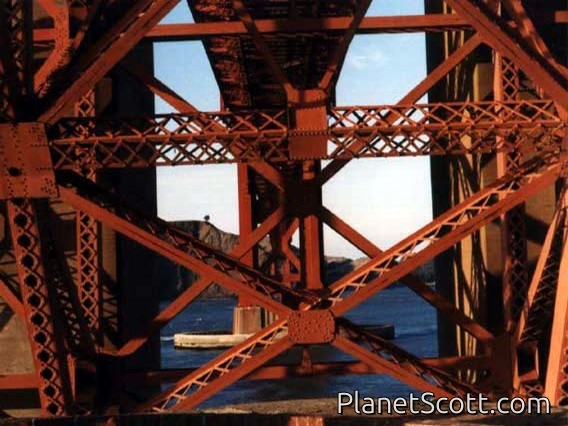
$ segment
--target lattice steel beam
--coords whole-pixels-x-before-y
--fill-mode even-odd
[[[554,313],[554,306],[561,256],[563,248],[563,224],[566,219],[566,209],[559,204],[548,230],[531,282],[516,330],[516,339],[518,343],[527,343],[533,341],[540,341],[543,337],[548,338],[542,335],[549,329]]]
[[[84,95],[134,47],[154,25],[158,23],[180,0],[141,0],[133,3],[129,10],[101,37],[79,57],[74,59],[68,72],[63,73],[59,80],[53,82],[53,89],[46,97],[48,107],[39,115],[39,121],[49,123],[55,122],[67,108],[70,108]]]
[[[559,214],[559,219],[564,219],[563,223],[558,221],[558,226],[560,253],[556,290],[551,331],[550,345],[544,390],[544,396],[548,398],[553,405],[568,405],[568,399],[568,224],[567,220],[568,202],[568,191],[565,185],[561,205],[562,210]]]
[[[58,416],[74,414],[73,397],[70,379],[69,367],[67,362],[65,345],[61,331],[57,329],[53,299],[43,263],[43,255],[40,234],[33,202],[29,200],[20,199],[8,201],[8,213],[17,263],[28,332],[37,376],[39,384],[39,393],[42,410],[45,416]]]
[[[457,242],[505,212],[556,181],[559,173],[559,164],[552,158],[552,165],[546,165],[541,158],[534,158],[523,165],[517,173],[498,180],[493,184],[470,197],[435,220],[382,254],[374,258],[358,269],[331,286],[329,299],[333,305],[332,310],[335,316],[339,316],[356,306],[372,295],[408,274],[422,264],[450,247]],[[344,296],[347,290],[353,290],[352,294]],[[518,185],[519,178],[523,182]]]
[[[547,356],[539,351],[549,346],[551,335],[551,327],[554,315],[554,307],[560,267],[560,263],[563,246],[563,224],[566,219],[566,210],[560,201],[551,222],[538,259],[522,310],[513,335],[513,344],[516,349],[516,380],[517,392],[531,396],[540,397],[544,394],[545,372],[540,371],[539,358]]]
[[[170,114],[121,120],[110,119],[69,118],[61,120],[49,129],[48,133],[55,169],[79,170],[95,168],[144,167],[154,165],[176,165],[265,161],[283,162],[292,160],[287,144],[288,126],[284,110],[275,112]],[[552,101],[520,101],[516,102],[479,102],[394,106],[338,107],[332,108],[328,127],[329,143],[328,153],[319,159],[460,154],[500,152],[517,149],[531,152],[558,147],[565,132],[567,122],[560,118]],[[471,143],[466,144],[462,141],[466,136],[471,138]]]
[[[146,333],[130,340],[123,345],[116,353],[117,356],[126,356],[131,354],[141,347],[148,339],[152,335],[159,330],[175,317],[193,301],[208,287],[214,282],[206,277],[202,277],[194,283],[183,292],[161,312],[155,317],[149,326]],[[263,238],[284,219],[284,212],[283,208],[278,208],[259,226],[246,237],[241,239],[239,244],[228,254],[237,259],[241,259]]]
[[[58,314],[63,327],[62,331],[66,338],[67,351],[71,355],[82,360],[91,360],[95,353],[94,342],[91,335],[80,300],[77,287],[69,271],[67,262],[64,256],[63,250],[51,226],[45,226],[41,229],[42,258],[46,274],[49,278],[50,291],[53,296],[53,308]],[[46,203],[37,203],[35,213],[47,223],[55,223],[57,216]]]
[[[199,273],[237,293],[246,293],[260,305],[277,314],[286,314],[289,309],[273,299],[286,291],[287,296],[299,300],[317,300],[312,294],[303,291],[288,289],[235,259],[213,248],[162,220],[148,217],[118,203],[105,191],[77,177],[68,176],[61,179],[78,191],[77,193],[68,188],[60,187],[62,199],[77,209],[84,211],[115,230],[181,265]]]
[[[481,39],[476,33],[454,52],[447,57],[442,63],[433,70],[417,85],[404,96],[396,105],[406,105],[415,103],[437,84],[463,61],[471,55],[478,48],[481,43]],[[322,184],[328,181],[340,171],[344,167],[348,164],[350,160],[336,159],[325,167],[318,178]],[[357,150],[361,150],[365,148],[364,142],[359,142],[353,147]],[[389,123],[394,123],[394,117],[390,117]]]
[[[338,336],[333,343],[336,347],[371,365],[377,365],[383,368],[387,374],[421,391],[434,393],[436,397],[464,397],[468,394],[479,394],[475,387],[454,378],[447,373],[426,364],[417,357],[389,342],[367,331],[344,319],[339,319],[338,324],[339,329],[344,331],[347,337]],[[366,344],[369,349],[363,347],[362,344]]]
[[[560,107],[564,109],[568,108],[568,94],[566,77],[559,74],[557,70],[541,57],[534,55],[526,46],[521,38],[514,35],[503,20],[486,4],[480,0],[445,0],[447,4],[471,24],[482,36],[485,42],[506,57],[514,62],[537,84],[547,93],[549,97],[559,103]]]
[[[156,412],[173,411],[178,411],[194,407],[230,384],[246,376],[278,355],[292,347],[291,341],[286,338],[287,328],[285,320],[279,320],[249,338],[244,342],[214,359],[201,368],[178,381],[173,387],[142,405],[135,411],[139,412],[152,411]]]
[[[94,340],[98,344],[103,344],[102,325],[102,316],[103,302],[100,275],[99,250],[99,230],[97,221],[81,211],[76,211],[76,224],[77,272],[77,281],[78,295],[81,305],[86,317],[87,325]],[[95,90],[92,90],[75,105],[75,115],[79,117],[94,117],[96,110]],[[89,170],[86,177],[93,181],[97,180],[95,170]]]
[[[525,206],[521,204],[505,214],[501,219],[502,240],[504,260],[503,280],[504,320],[505,327],[510,333],[518,320],[526,295],[529,284],[529,280],[526,225],[525,220]],[[520,72],[513,62],[497,53],[495,57],[494,98],[500,101],[514,101],[519,98],[520,82]],[[523,155],[518,149],[510,152],[497,154],[497,171],[499,177],[515,171],[521,164],[523,160]]]
[[[79,299],[87,320],[88,327],[95,341],[101,344],[101,305],[102,301],[99,275],[98,226],[97,222],[88,215],[81,212],[77,212],[76,224],[77,242],[77,284],[79,292]]]

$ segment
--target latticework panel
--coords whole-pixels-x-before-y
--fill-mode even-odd
[[[78,296],[87,321],[87,325],[95,341],[102,343],[101,325],[102,303],[102,290],[100,286],[99,241],[98,242],[99,232],[97,221],[81,211],[77,211],[76,222],[77,260],[77,274]],[[95,91],[91,89],[75,106],[75,116],[80,117],[94,117],[96,112],[95,105]],[[96,172],[92,169],[87,171],[87,178],[94,182],[96,178]],[[82,1],[80,7],[86,7]]]
[[[287,147],[288,125],[284,111],[277,112],[168,114],[160,116],[118,120],[93,118],[65,118],[50,128],[48,135],[56,169],[78,170],[120,167],[142,167],[154,165],[177,165],[260,161],[283,162],[293,159]],[[329,140],[327,153],[320,159],[402,156],[484,153],[520,150],[532,152],[558,148],[566,125],[565,120],[560,119],[554,103],[550,101],[521,101],[517,102],[495,102],[363,107],[333,108],[329,120]],[[471,138],[471,143],[464,144],[466,137]]]
[[[67,363],[66,351],[61,330],[57,330],[57,322],[54,314],[53,297],[50,293],[46,271],[43,264],[43,253],[39,228],[36,217],[36,213],[32,201],[20,199],[8,202],[8,213],[17,263],[23,301],[26,317],[26,322],[39,384],[39,392],[42,409],[46,415],[57,416],[71,414],[72,398],[69,370]]]
[[[492,185],[478,192],[428,225],[379,256],[372,259],[359,270],[349,275],[332,286],[330,299],[335,306],[336,313],[341,313],[353,305],[347,302],[353,300],[361,301],[363,296],[356,297],[358,292],[365,289],[362,293],[369,295],[370,289],[365,287],[371,287],[373,291],[378,291],[405,275],[419,265],[418,259],[426,260],[424,253],[428,251],[431,257],[435,248],[435,253],[440,253],[459,240],[455,238],[461,229],[465,227],[473,230],[475,221],[487,219],[486,214],[496,215],[498,211],[495,207],[499,205],[499,198],[511,200],[535,185],[539,187],[539,180],[545,180],[550,184],[555,180],[558,172],[558,165],[543,167],[543,159],[536,158],[529,161],[515,173],[497,181]],[[345,298],[344,294],[348,291],[356,292]],[[406,271],[405,264],[415,266]],[[519,189],[518,181],[521,177],[523,182]]]
[[[30,46],[30,41],[32,28],[31,23],[31,2],[22,0],[8,0],[0,2],[0,122],[13,120],[20,107],[23,96],[28,94],[29,88]]]
[[[291,342],[286,338],[287,326],[285,320],[281,320],[268,327],[262,332],[246,340],[246,341],[216,358],[192,374],[178,382],[170,389],[140,407],[140,411],[152,411],[157,412],[182,410],[188,407],[193,407],[206,397],[210,396],[216,391],[215,387],[223,381],[223,388],[230,382],[235,381],[286,350],[292,346]]]
[[[518,320],[525,301],[529,283],[529,278],[526,237],[525,206],[521,204],[504,215],[502,224],[504,251],[503,292],[506,328],[511,331]],[[513,62],[497,54],[495,60],[496,73],[495,98],[501,101],[515,101],[519,99],[520,85],[520,72]],[[523,162],[523,153],[516,149],[509,152],[498,154],[497,160],[500,174],[515,172]]]
[[[371,351],[380,357],[392,368],[402,370],[415,378],[415,380],[424,382],[427,386],[431,386],[436,389],[438,397],[442,392],[451,397],[464,397],[468,394],[477,394],[481,393],[472,386],[465,383],[440,370],[428,366],[417,357],[395,345],[373,334],[368,332],[344,319],[340,319],[339,325],[345,332],[350,340],[368,345]]]
[[[157,248],[156,243],[160,242],[160,246],[167,247],[169,252],[164,254],[174,261],[184,260],[183,265],[198,272],[204,272],[215,273],[222,285],[235,285],[239,287],[252,289],[264,298],[264,303],[268,303],[267,309],[273,309],[278,306],[277,310],[281,311],[283,307],[270,302],[285,292],[292,298],[298,300],[313,301],[319,299],[308,292],[283,287],[280,283],[269,278],[248,266],[210,246],[170,224],[157,218],[148,217],[116,201],[105,191],[76,176],[67,176],[67,181],[79,190],[80,199],[67,189],[61,188],[63,199],[78,208],[84,208],[91,214],[107,211],[106,217],[110,219],[109,214],[116,218],[106,222],[127,236],[139,240],[143,244],[148,244],[152,241],[153,248]],[[128,232],[122,224],[129,224],[136,229],[136,234]]]

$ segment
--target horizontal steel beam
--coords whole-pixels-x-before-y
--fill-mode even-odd
[[[369,365],[360,361],[340,361],[338,362],[318,362],[308,365],[296,364],[269,365],[261,367],[246,377],[247,380],[261,380],[324,375],[363,374],[384,374],[384,370],[380,369],[373,365]],[[198,369],[165,369],[161,370],[127,374],[124,378],[126,383],[131,384],[158,385],[175,382],[192,373]],[[421,363],[427,366],[439,369],[488,369],[491,365],[491,359],[484,356],[467,356],[463,357],[429,358],[420,359]]]
[[[471,29],[468,22],[455,14],[431,14],[427,15],[391,16],[381,16],[365,17],[356,32],[358,34],[402,33]],[[229,21],[225,22],[214,22],[167,24],[156,25],[147,35],[146,39],[159,42],[184,41],[200,40],[206,37],[247,35],[247,31],[242,22],[238,21]],[[255,20],[258,30],[262,34],[276,34],[334,32],[347,30],[351,18],[345,17],[328,18],[268,19]],[[552,15],[538,17],[538,23],[547,23],[564,24],[568,23],[568,11],[557,11]],[[46,42],[54,40],[55,29],[35,29],[34,34],[34,42]]]
[[[118,119],[88,118],[65,118],[49,128],[48,135],[54,165],[57,170],[70,170],[226,163],[265,161],[284,162],[298,159],[291,155],[288,146],[289,131],[286,112],[276,111],[234,113],[230,112],[206,113],[199,112]],[[328,151],[317,159],[349,159],[363,157],[380,157],[477,154],[518,150],[531,152],[549,148],[556,149],[566,132],[567,121],[560,118],[553,101],[521,101],[517,102],[474,102],[413,105],[336,107],[331,109],[328,119]]]
[[[28,374],[2,375],[0,375],[0,390],[8,390],[31,389],[37,389],[39,385],[39,381],[35,373]]]
[[[355,34],[392,33],[420,32],[429,31],[440,31],[448,29],[456,30],[465,29],[469,27],[466,21],[455,15],[443,14],[434,14],[430,15],[396,16],[377,16],[364,18]],[[198,40],[204,37],[246,35],[246,30],[242,22],[233,21],[224,23],[165,24],[157,26],[149,32],[147,37],[155,41],[167,41]],[[343,32],[348,29],[351,22],[351,17],[336,17],[329,18],[270,19],[255,20],[258,30],[262,34],[281,34],[331,32]]]

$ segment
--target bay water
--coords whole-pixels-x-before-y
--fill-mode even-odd
[[[291,378],[280,380],[242,380],[227,388],[200,406],[202,408],[260,401],[269,401],[308,398],[336,398],[338,392],[353,392],[358,389],[361,395],[375,397],[408,397],[411,388],[384,375],[348,375],[344,376],[326,376]],[[436,314],[434,309],[405,286],[394,286],[377,294],[345,315],[349,319],[359,324],[393,324],[395,328],[395,343],[406,350],[420,357],[437,357]],[[173,345],[173,337],[175,333],[211,330],[231,330],[233,310],[236,304],[236,299],[211,299],[207,300],[197,300],[162,330],[161,343],[162,369],[199,367],[219,355],[223,351],[210,351],[176,350]],[[351,357],[338,351],[326,351],[325,356],[334,361],[353,360]]]

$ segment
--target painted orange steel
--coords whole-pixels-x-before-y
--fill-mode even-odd
[[[271,365],[260,367],[245,378],[249,380],[257,380],[280,379],[291,377],[300,377],[321,375],[356,374],[385,374],[385,368],[358,361],[345,361],[343,362],[316,362],[309,365],[301,364]],[[421,358],[420,362],[424,365],[445,371],[466,370],[473,367],[480,371],[489,368],[492,362],[490,358],[485,356],[467,357],[427,358]],[[131,373],[124,378],[127,383],[144,384],[165,384],[176,382],[195,371],[195,369],[166,369],[168,370],[151,371],[143,373]]]
[[[71,387],[69,367],[67,363],[68,351],[63,340],[61,333],[57,333],[55,321],[56,311],[48,284],[45,266],[42,257],[41,237],[36,214],[36,203],[32,200],[15,199],[7,203],[15,255],[18,262],[18,273],[21,285],[21,289],[27,327],[39,386],[38,389],[43,412],[47,415],[67,415],[75,413],[73,397]]]
[[[27,389],[33,389],[38,387],[38,380],[35,374],[24,374],[20,375],[16,375],[0,376],[0,389],[6,390]]]
[[[565,191],[562,195],[560,202],[561,213],[557,224],[557,232],[561,242],[562,251],[559,253],[558,278],[554,304],[554,315],[552,321],[551,329],[550,350],[546,372],[546,378],[543,394],[551,400],[560,405],[566,405],[568,401],[568,290],[567,282],[568,272],[568,250],[566,249],[568,234],[568,223],[566,214],[568,207],[568,192]]]
[[[427,15],[383,16],[364,17],[355,34],[392,34],[401,33],[469,30],[471,27],[467,20],[455,14],[431,14]],[[244,35],[248,32],[241,22],[228,21],[223,23],[211,22],[194,23],[188,24],[159,24],[152,28],[145,37],[153,41],[162,42],[200,40],[213,36],[231,36]],[[350,18],[336,17],[338,18],[329,18],[265,19],[256,19],[257,27],[261,34],[305,34],[346,30],[349,25]],[[544,15],[537,18],[537,23],[568,23],[568,11],[556,11],[552,17]],[[54,31],[50,29],[35,29],[34,34],[34,42],[48,42],[54,40]]]
[[[568,307],[565,179],[568,171],[566,69],[540,28],[566,22],[566,11],[554,10],[532,15],[516,1],[445,0],[455,14],[381,17],[364,17],[370,2],[321,2],[314,8],[305,0],[270,2],[199,0],[189,2],[196,23],[156,25],[179,0],[145,0],[133,2],[79,1],[75,2],[8,0],[0,4],[0,198],[6,206],[20,289],[4,278],[8,271],[0,271],[0,297],[25,322],[36,370],[33,375],[0,376],[0,389],[37,388],[45,417],[104,411],[98,398],[83,398],[112,387],[117,389],[116,406],[128,399],[127,385],[139,385],[144,403],[121,407],[136,412],[169,412],[194,408],[242,378],[259,379],[325,374],[388,374],[414,388],[448,397],[483,392],[493,398],[504,389],[509,395],[548,396],[554,404],[568,404],[567,341]],[[321,189],[348,163],[363,157],[483,155],[498,158],[498,177],[385,252],[324,206]],[[233,252],[225,254],[176,227],[119,200],[96,177],[103,170],[223,163],[238,163],[240,240]],[[116,375],[122,365],[214,282],[237,294],[241,306],[258,306],[274,314],[274,321],[241,343],[194,370],[146,371]],[[355,34],[462,31],[466,40],[395,105],[335,106],[335,87],[349,45]],[[112,339],[105,327],[105,293],[101,263],[101,224],[199,275],[199,279],[131,337],[110,348]],[[496,330],[469,316],[414,275],[413,271],[500,217],[504,233],[503,330]],[[399,280],[480,343],[481,354],[473,356],[421,359],[342,317],[345,313]],[[121,61],[141,41],[202,40],[223,97],[222,112],[202,112],[154,76],[151,69],[135,68]],[[484,44],[494,50],[494,91],[481,101],[417,103],[466,61],[477,62]],[[98,116],[112,101],[111,79],[123,72],[174,107],[178,113],[137,117]],[[564,188],[535,270],[530,276],[523,203],[554,184]],[[366,263],[331,285],[324,285],[324,223],[370,257]],[[77,270],[74,283],[57,234],[48,200],[61,200],[76,209],[75,238]],[[312,363],[308,345],[329,344],[357,358],[350,363]],[[302,347],[302,362],[292,365],[266,365],[296,345]],[[40,8],[50,17],[49,24],[33,24],[34,8]],[[270,251],[261,265],[258,252],[262,241],[270,241]],[[295,253],[290,241],[299,228],[301,249]]]
[[[542,87],[549,96],[558,103],[562,109],[568,108],[568,84],[566,75],[560,74],[548,58],[533,55],[519,40],[520,36],[518,32],[511,32],[500,18],[492,11],[488,5],[478,0],[446,0],[447,4],[462,16],[468,16],[468,20],[484,39],[484,41],[490,45],[503,55],[515,63],[537,84]]]
[[[47,131],[52,141],[50,146],[56,169],[63,170],[140,167],[269,161],[277,163],[293,160],[286,142],[290,133],[285,110],[272,111],[169,114],[116,121],[112,119],[70,118],[61,120]],[[523,101],[510,102],[474,102],[414,105],[388,105],[341,107],[331,108],[328,118],[329,123],[327,131],[328,142],[327,153],[310,158],[315,159],[341,159],[433,155],[456,155],[506,152],[518,149],[533,151],[542,148],[559,149],[566,129],[566,122],[559,117],[557,109],[552,101]],[[465,143],[463,138],[468,136],[473,139],[471,144]],[[447,144],[437,142],[447,139]],[[438,118],[446,114],[448,119]]]

